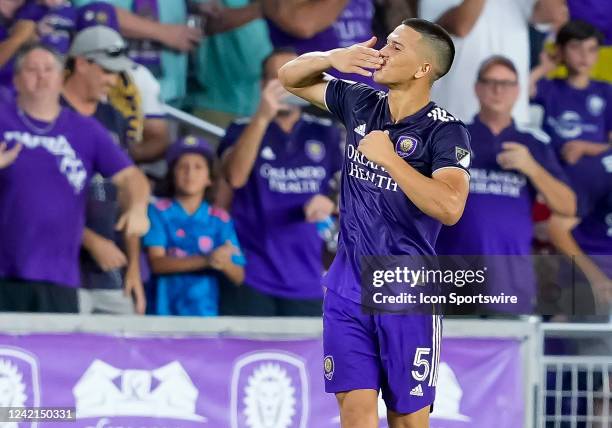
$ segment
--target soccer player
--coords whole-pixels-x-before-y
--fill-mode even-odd
[[[454,44],[442,27],[421,19],[408,19],[393,31],[380,51],[373,49],[376,39],[344,48],[305,54],[283,66],[278,74],[282,84],[291,92],[329,111],[346,125],[347,135],[341,187],[340,240],[337,255],[324,282],[327,289],[324,305],[324,338],[326,391],[335,393],[339,404],[342,427],[369,428],[378,426],[377,397],[380,388],[388,409],[387,419],[391,428],[427,427],[430,408],[434,401],[440,346],[441,325],[439,315],[365,315],[360,308],[360,262],[362,256],[434,254],[434,246],[441,224],[452,225],[461,217],[469,189],[469,169],[470,156],[469,135],[464,124],[430,101],[431,85],[450,70],[454,55]],[[375,82],[390,88],[387,95],[365,85],[329,78],[323,73],[332,68],[341,71],[373,76]]]

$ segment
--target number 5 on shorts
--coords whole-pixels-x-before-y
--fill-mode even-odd
[[[411,372],[414,379],[419,382],[423,382],[428,377],[430,370],[430,362],[425,358],[431,353],[431,348],[417,348],[414,357],[413,365],[417,368]],[[424,370],[421,374],[419,369]]]

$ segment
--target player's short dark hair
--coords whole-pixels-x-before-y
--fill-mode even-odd
[[[21,47],[18,51],[15,56],[14,71],[15,74],[19,72],[26,56],[30,53],[35,50],[41,50],[45,51],[49,53],[53,56],[61,70],[63,69],[65,62],[65,58],[52,48],[42,43],[38,42],[36,43],[29,43]]]
[[[497,65],[502,66],[508,69],[514,73],[518,78],[518,72],[513,62],[508,58],[504,56],[500,55],[493,55],[484,60],[481,64],[478,70],[477,77],[478,80],[481,80],[490,68]]]
[[[594,26],[582,20],[571,20],[562,27],[557,34],[556,43],[558,46],[563,47],[572,40],[584,41],[590,38],[595,38],[599,45],[603,45],[604,37],[601,31]]]
[[[275,48],[272,52],[265,57],[262,62],[262,75],[265,79],[266,75],[266,68],[268,64],[271,59],[278,55],[293,55],[298,56],[294,48],[288,47],[279,47]]]
[[[434,80],[437,80],[448,73],[452,65],[455,54],[455,48],[453,40],[446,30],[439,25],[423,19],[413,18],[402,21],[402,24],[411,28],[421,34],[431,48],[436,62]]]

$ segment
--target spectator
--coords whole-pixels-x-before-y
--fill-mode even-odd
[[[578,218],[552,216],[549,225],[550,237],[561,253],[571,257],[581,271],[577,277],[575,290],[564,290],[573,293],[577,290],[583,298],[591,303],[591,296],[585,297],[584,291],[589,288],[580,286],[589,282],[595,299],[592,303],[596,306],[587,307],[588,315],[594,315],[593,309],[597,309],[597,314],[609,314],[612,303],[612,151],[610,149],[600,155],[584,157],[566,171],[578,196]],[[577,301],[583,306],[584,302]]]
[[[435,20],[453,35],[457,51],[450,73],[434,85],[432,98],[438,103],[445,106],[462,120],[470,120],[479,111],[478,102],[470,84],[476,77],[479,65],[487,58],[495,54],[502,54],[508,57],[515,65],[518,71],[520,88],[519,97],[513,111],[513,117],[519,123],[530,123],[528,108],[529,46],[528,33],[528,24],[530,20],[537,22],[548,22],[553,18],[547,14],[551,9],[546,5],[550,0],[528,0],[518,1],[496,0],[445,0],[429,1],[421,0],[420,5],[420,18]]]
[[[187,57],[186,53],[195,49],[202,37],[202,31],[198,28],[191,28],[186,25],[187,19],[187,10],[185,1],[145,0],[103,0],[114,5],[117,15],[121,34],[130,41],[130,56],[134,61],[147,67],[160,82],[163,101],[179,103],[186,96],[187,66]],[[95,0],[75,0],[75,4],[80,6],[92,3]]]
[[[329,121],[303,114],[292,97],[282,87],[277,79],[278,68],[297,56],[292,52],[275,50],[264,62],[263,94],[257,112],[248,120],[235,121],[228,129],[219,147],[227,180],[235,190],[232,212],[238,235],[247,259],[245,286],[240,288],[230,310],[233,314],[267,316],[284,315],[321,315],[322,241],[317,234],[316,222],[326,219],[334,210],[334,204],[327,195],[330,191],[329,182],[340,169],[341,158],[339,130]]]
[[[246,0],[227,0],[211,15],[210,6],[215,4],[216,0],[199,0],[197,11],[205,16],[205,31],[208,36],[200,45],[194,57],[194,91],[190,96],[189,103],[196,115],[225,129],[236,117],[252,115],[256,109],[260,95],[261,67],[262,61],[272,50],[265,23],[261,18],[261,9],[260,2],[250,2]]]
[[[213,151],[205,140],[189,136],[171,146],[167,158],[169,166],[168,180],[171,188],[172,199],[161,199],[148,207],[152,226],[144,239],[156,284],[157,303],[156,314],[161,315],[209,316],[218,315],[219,290],[217,285],[222,274],[237,286],[243,282],[245,260],[240,250],[234,227],[227,212],[208,204],[205,200],[205,194],[211,183],[211,171],[213,163]]]
[[[25,2],[25,0],[0,0],[0,87],[4,88],[8,87],[12,87],[13,67],[14,56],[22,46],[32,39],[35,31],[35,25],[31,22],[22,22],[16,23],[15,17],[19,9]]]
[[[96,175],[91,182],[86,207],[86,227],[83,239],[84,250],[81,255],[82,288],[79,292],[80,309],[83,314],[97,312],[123,314],[144,313],[145,301],[139,263],[140,251],[139,236],[125,237],[115,231],[114,225],[120,216],[120,196],[111,180]],[[94,117],[108,130],[123,151],[128,152],[128,122],[112,105],[103,101],[118,79],[118,73],[127,71],[134,64],[123,53],[127,45],[117,32],[105,26],[92,26],[78,33],[70,49],[67,68],[68,74],[64,86],[62,104],[86,116]]]
[[[443,227],[437,243],[437,254],[485,255],[485,266],[489,267],[487,286],[489,294],[516,295],[520,301],[515,310],[528,314],[534,307],[536,284],[530,255],[533,232],[531,213],[536,194],[541,194],[552,210],[564,215],[572,215],[575,211],[575,197],[570,188],[560,180],[563,174],[554,154],[547,144],[550,140],[541,132],[530,132],[515,124],[512,118],[512,109],[519,95],[518,73],[513,63],[505,57],[493,56],[485,61],[478,71],[475,89],[481,110],[468,127],[472,140],[472,148],[475,153],[471,168],[470,194],[463,216],[454,227]],[[508,306],[488,308],[501,311],[511,311]],[[512,256],[503,259],[493,257],[487,260],[490,255]]]
[[[558,79],[548,80],[541,78],[553,67],[553,63],[544,63],[534,69],[531,76],[531,94],[534,102],[544,107],[544,130],[551,136],[555,150],[566,165],[574,165],[582,156],[596,156],[609,148],[609,144],[612,139],[612,87],[609,83],[592,81],[589,76],[596,61],[602,37],[601,33],[593,26],[582,21],[571,21],[560,29],[556,42],[560,61],[566,65],[569,73],[567,79]]]
[[[369,40],[373,34],[374,6],[372,0],[324,0],[320,1],[312,0],[262,0],[264,14],[268,21],[270,37],[275,48],[290,47],[294,49],[298,55],[308,52],[317,51],[326,51],[341,47],[346,47]],[[366,83],[373,87],[380,88],[371,77],[355,74],[343,74],[331,69],[331,74],[337,77]]]
[[[25,48],[16,58],[14,80],[18,95],[16,102],[0,106],[0,133],[5,143],[11,148],[18,144],[23,146],[14,163],[0,172],[0,310],[11,311],[57,312],[78,312],[77,288],[79,284],[78,254],[83,233],[87,188],[95,172],[111,178],[125,198],[125,209],[117,224],[117,230],[123,230],[128,236],[145,234],[149,224],[145,211],[149,193],[146,181],[121,150],[117,148],[106,130],[96,121],[62,107],[59,102],[63,76],[63,64],[55,53],[43,44]]]
[[[604,35],[598,58],[591,72],[591,78],[595,80],[600,80],[612,83],[612,9],[606,1],[596,0],[567,0],[567,7],[569,11],[569,17],[573,20],[581,20],[587,22],[602,31]],[[567,77],[567,69],[562,66],[555,70],[551,77],[555,77],[562,78]]]

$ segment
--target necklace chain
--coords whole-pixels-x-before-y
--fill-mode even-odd
[[[59,116],[59,115],[50,123],[44,127],[40,127],[33,123],[25,112],[18,106],[18,114],[24,124],[33,131],[39,134],[46,134],[51,131],[54,127]]]

